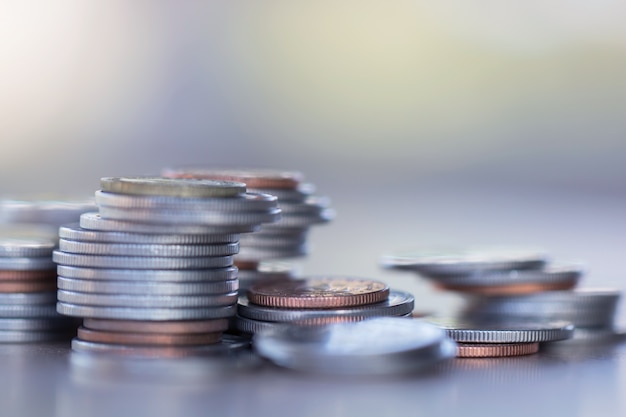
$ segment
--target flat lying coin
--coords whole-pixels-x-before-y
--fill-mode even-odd
[[[222,307],[208,308],[134,308],[118,307],[77,305],[69,303],[58,302],[56,307],[58,312],[63,315],[87,318],[118,319],[127,320],[145,320],[160,321],[183,320],[199,320],[225,318],[234,316],[236,312],[236,305],[230,305]],[[0,305],[0,314],[5,310]]]
[[[73,240],[59,239],[59,250],[64,252],[71,253],[98,255],[152,257],[210,257],[236,255],[239,251],[239,243],[230,243],[210,245],[176,245],[142,244],[102,243],[71,241]]]
[[[477,358],[500,357],[506,357],[527,355],[537,353],[539,349],[539,342],[533,343],[517,343],[495,344],[481,344],[457,343],[457,358]]]
[[[546,342],[568,339],[574,335],[574,327],[571,323],[562,321],[546,322],[494,321],[475,322],[451,318],[428,318],[427,321],[444,329],[449,337],[457,342],[470,343],[523,343]]]
[[[143,270],[135,269],[127,269],[83,268],[63,265],[59,265],[57,269],[58,275],[66,278],[86,280],[105,281],[130,281],[146,283],[153,283],[170,282],[174,283],[189,282],[205,282],[228,281],[236,279],[238,271],[236,267],[232,267],[205,269],[175,270],[167,270],[147,269]]]
[[[233,197],[246,192],[245,184],[227,181],[184,179],[176,179],[156,177],[104,177],[100,182],[102,190],[106,192],[135,195],[173,196],[171,197],[190,198]]]
[[[238,290],[239,284],[237,279],[226,281],[178,283],[134,281],[105,281],[83,280],[58,276],[57,285],[59,289],[76,292],[98,294],[153,295],[173,296],[184,295],[194,296],[198,295],[217,294],[225,294],[234,292]]]
[[[56,245],[56,238],[50,235],[48,230],[42,230],[30,227],[5,227],[0,228],[0,257],[19,257],[26,258],[49,257]]]
[[[159,322],[152,321],[120,320],[92,319],[88,318],[84,320],[84,327],[94,330],[137,333],[159,333],[180,334],[221,332],[228,330],[228,320],[224,319],[206,320],[165,321]]]
[[[233,181],[245,183],[248,188],[287,189],[296,189],[303,179],[302,173],[294,171],[286,171],[263,169],[243,169],[239,170],[227,169],[214,169],[198,167],[182,167],[178,168],[168,168],[163,171],[164,176],[170,178],[210,179],[217,180]]]
[[[77,223],[66,226],[59,227],[59,237],[62,239],[85,242],[108,243],[139,244],[182,245],[207,245],[223,243],[237,243],[240,239],[240,234],[156,234],[111,232],[82,229]]]
[[[121,256],[107,256],[76,254],[72,254],[59,251],[54,251],[52,260],[61,265],[81,267],[121,269],[170,269],[174,270],[183,269],[196,269],[219,268],[227,267],[233,264],[233,256],[184,258],[182,257],[143,257]]]
[[[237,302],[237,292],[215,295],[174,296],[166,295],[137,295],[115,294],[100,294],[82,293],[63,290],[57,290],[57,296],[59,301],[67,304],[73,304],[87,306],[120,307],[137,308],[150,308],[154,309],[161,308],[208,308],[228,306]]]
[[[338,278],[312,278],[300,280],[265,282],[254,285],[249,289],[247,294],[248,300],[252,303],[270,307],[289,308],[332,308],[356,306],[381,302],[387,299],[389,294],[389,287],[384,283],[372,280],[336,277]]]
[[[80,340],[101,343],[127,345],[145,345],[168,346],[179,346],[202,345],[217,343],[221,340],[221,332],[209,333],[183,334],[134,333],[116,332],[95,330],[79,327],[78,329],[77,336]]]
[[[257,353],[280,366],[298,370],[333,374],[356,375],[393,374],[414,372],[454,356],[456,352],[456,345],[447,339],[443,331],[432,325],[416,320],[389,317],[368,320],[355,323],[342,323],[319,327],[309,327],[291,326],[268,332],[259,332],[254,336],[253,345]]]

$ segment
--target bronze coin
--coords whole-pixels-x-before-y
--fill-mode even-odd
[[[521,295],[537,293],[549,291],[570,290],[576,286],[577,280],[563,282],[529,283],[503,284],[501,285],[476,286],[454,285],[439,283],[434,284],[440,289],[468,293],[487,296],[504,296]]]
[[[0,281],[0,293],[24,293],[33,292],[54,291],[57,289],[55,280],[50,280],[48,281]]]
[[[499,357],[522,356],[537,353],[539,349],[539,343],[519,343],[497,344],[483,344],[461,343],[457,343],[457,358],[478,358]]]
[[[332,308],[356,306],[381,302],[387,299],[389,294],[389,287],[382,282],[365,279],[339,278],[310,278],[297,280],[262,282],[253,285],[248,291],[247,295],[249,302],[269,307],[286,308]]]
[[[0,281],[42,281],[49,280],[55,283],[57,276],[57,272],[55,268],[51,270],[0,270]]]
[[[183,346],[214,344],[221,340],[222,332],[217,332],[197,334],[176,334],[154,333],[136,333],[114,332],[94,330],[88,329],[84,327],[79,327],[77,334],[78,338],[85,341],[110,344],[131,345]]]
[[[223,169],[225,170],[192,167],[180,168],[166,169],[163,173],[164,177],[173,178],[202,179],[232,181],[245,183],[248,189],[296,189],[302,180],[303,176],[300,172],[263,169],[241,170]]]
[[[180,334],[208,333],[221,332],[228,330],[228,319],[200,320],[170,321],[150,321],[128,320],[117,320],[103,319],[85,318],[83,324],[85,328],[93,330],[112,332],[145,333]]]
[[[239,270],[256,271],[257,271],[259,266],[260,262],[256,261],[252,261],[240,260],[235,257],[234,264]]]

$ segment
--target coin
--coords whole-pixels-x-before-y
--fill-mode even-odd
[[[209,333],[183,334],[136,333],[115,332],[95,330],[79,327],[77,333],[77,337],[81,340],[98,343],[129,345],[156,345],[175,346],[198,345],[211,344],[219,342],[221,338],[221,332]]]
[[[461,320],[453,318],[429,318],[427,321],[444,329],[449,337],[457,342],[472,343],[527,343],[557,341],[572,338],[574,331],[574,327],[571,323],[562,321],[542,322],[500,321],[479,321]]]
[[[135,195],[169,196],[183,198],[198,198],[231,197],[239,195],[246,192],[245,184],[227,181],[184,179],[176,179],[157,177],[104,177],[100,182],[102,190],[106,192]]]
[[[54,269],[55,265],[50,256],[44,257],[0,257],[0,270],[10,271],[43,270],[49,270]]]
[[[382,282],[364,279],[341,278],[314,278],[286,281],[277,281],[255,284],[248,290],[247,297],[250,302],[269,307],[292,308],[332,308],[356,306],[381,302],[387,299],[389,294],[389,287]]]
[[[55,239],[46,231],[37,230],[30,228],[4,227],[0,229],[0,257],[12,257],[33,258],[50,256],[56,245]]]
[[[224,226],[189,225],[173,224],[155,224],[107,219],[102,218],[98,213],[85,213],[80,216],[80,227],[89,230],[131,233],[154,234],[219,234],[248,233],[260,230],[260,225],[256,224],[252,225]]]
[[[58,318],[0,318],[0,330],[23,331],[33,332],[36,331],[53,331],[65,329],[76,329],[76,321],[71,318],[63,317],[59,316]]]
[[[408,373],[415,372],[454,356],[456,351],[456,345],[449,340],[441,329],[429,324],[410,319],[384,317],[353,323],[341,323],[314,327],[291,326],[278,328],[272,331],[257,333],[253,340],[253,346],[257,353],[278,365],[292,369],[320,373],[350,375],[375,375]]]
[[[52,341],[68,339],[72,336],[69,333],[56,331],[22,331],[0,330],[0,343],[31,343]]]
[[[168,321],[159,322],[153,321],[121,320],[108,320],[104,319],[86,318],[84,322],[83,326],[89,329],[96,330],[118,332],[143,333],[159,333],[178,334],[205,333],[222,332],[228,329],[228,320],[224,319],[204,320]]]
[[[128,281],[156,283],[165,282],[179,283],[180,282],[202,282],[229,281],[237,278],[237,267],[232,267],[205,269],[170,270],[144,269],[146,270],[129,269],[83,268],[63,265],[59,265],[57,269],[58,275],[65,278],[100,281]]]
[[[487,286],[487,285],[474,286],[468,285],[459,285],[443,283],[436,283],[436,286],[440,289],[487,296],[500,296],[521,295],[545,292],[548,291],[569,290],[576,286],[577,281],[573,281],[556,283],[519,283],[496,285]]]
[[[166,178],[175,178],[209,179],[218,180],[233,181],[245,183],[247,188],[274,189],[296,189],[303,179],[302,173],[294,171],[285,171],[265,169],[243,169],[239,170],[227,169],[214,169],[198,167],[183,167],[179,168],[167,168],[162,173]]]
[[[62,239],[85,242],[106,243],[141,244],[182,245],[207,245],[223,243],[237,243],[240,239],[240,234],[156,234],[112,232],[83,229],[77,223],[66,226],[59,227],[59,237]]]
[[[57,290],[57,296],[59,301],[64,303],[86,306],[122,307],[135,308],[149,308],[153,309],[164,308],[207,308],[227,306],[236,303],[237,297],[237,291],[225,294],[211,295],[183,295],[179,296],[171,295],[138,295],[116,294],[104,294],[82,293],[63,290]]]
[[[239,286],[237,279],[225,281],[178,283],[158,282],[110,281],[105,281],[83,280],[63,277],[59,276],[57,280],[57,285],[59,289],[76,292],[99,294],[123,294],[146,295],[189,295],[224,294],[237,291]]]
[[[5,305],[13,305],[26,304],[30,305],[43,304],[50,304],[56,302],[56,295],[54,291],[48,291],[44,292],[0,292],[0,304]],[[4,284],[0,281],[0,288]]]
[[[81,267],[121,269],[170,269],[174,270],[185,269],[196,269],[219,268],[227,267],[233,264],[233,256],[184,258],[182,257],[144,257],[122,256],[106,256],[96,255],[74,254],[67,253],[60,251],[53,251],[53,261],[61,265]]]
[[[47,270],[0,270],[0,281],[45,281],[49,280],[53,282],[56,277],[56,269],[49,269]]]
[[[0,305],[0,317],[5,318],[56,318],[60,317],[55,308],[55,304],[46,304],[24,305]]]
[[[238,314],[242,316],[255,320],[277,322],[292,322],[296,321],[300,322],[314,318],[327,317],[356,317],[360,319],[373,317],[386,316],[400,316],[411,313],[414,307],[414,298],[411,294],[404,292],[391,290],[387,300],[381,302],[363,306],[335,309],[322,309],[294,310],[290,309],[265,307],[249,303],[247,298],[243,296],[239,297],[238,306]]]
[[[239,250],[239,243],[229,243],[210,245],[177,245],[145,244],[103,243],[71,241],[73,240],[59,239],[59,250],[70,253],[97,255],[127,256],[150,257],[209,257],[235,255]]]
[[[20,281],[0,281],[0,293],[27,293],[47,291],[52,291],[56,290],[56,284],[53,279],[48,281],[28,281],[24,282]]]
[[[457,343],[457,358],[478,358],[499,357],[522,356],[537,353],[539,349],[539,342],[533,343],[507,343],[499,344],[491,343],[487,344]]]
[[[57,311],[61,314],[71,316],[87,318],[134,320],[168,321],[177,320],[199,320],[225,318],[233,316],[236,311],[236,305],[230,305],[222,307],[204,308],[135,308],[119,307],[78,305],[69,303],[57,302]],[[0,313],[4,310],[0,306]]]

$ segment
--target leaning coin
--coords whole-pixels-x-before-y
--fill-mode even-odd
[[[185,282],[205,282],[228,281],[233,280],[237,278],[237,268],[232,266],[223,268],[203,269],[175,270],[164,270],[148,269],[144,270],[130,269],[81,268],[77,267],[63,265],[59,265],[57,269],[58,275],[66,278],[101,281],[127,281],[155,283],[168,282],[176,283]]]
[[[457,358],[477,358],[500,357],[522,356],[537,353],[539,349],[539,345],[538,341],[533,343],[505,343],[501,344],[493,343],[488,344],[472,343],[457,343]]]
[[[290,309],[265,307],[249,303],[245,296],[240,296],[238,303],[238,314],[244,317],[256,320],[275,322],[293,322],[322,317],[352,317],[367,318],[385,316],[401,316],[411,313],[414,307],[414,298],[411,294],[404,292],[391,290],[388,299],[382,302],[361,306],[337,309],[324,309],[294,310]]]
[[[70,225],[59,227],[59,238],[68,240],[84,242],[105,243],[135,244],[158,245],[208,245],[226,243],[237,243],[240,239],[240,234],[153,234],[135,233],[111,232],[83,229],[76,223]]]
[[[245,184],[241,183],[226,181],[206,180],[184,179],[174,179],[158,177],[103,177],[100,182],[103,191],[108,192],[135,195],[145,195],[168,196],[186,198],[232,197],[246,192]]]
[[[99,294],[153,295],[191,295],[224,294],[233,292],[238,290],[239,285],[237,279],[227,281],[170,283],[166,282],[103,281],[85,280],[75,279],[59,276],[57,280],[57,285],[59,289],[76,292]],[[0,295],[0,303],[2,299]]]
[[[9,293],[0,293],[0,304],[5,305],[13,305],[26,304],[30,305],[43,304],[48,304],[56,302],[56,295],[54,291],[49,291],[45,292],[33,292],[23,293],[19,292]],[[2,284],[0,281],[0,287]]]
[[[23,271],[28,270],[47,270],[54,269],[55,265],[50,256],[44,257],[0,257],[0,270],[19,270]]]
[[[211,245],[176,245],[142,244],[102,243],[71,241],[73,240],[59,239],[59,250],[64,252],[71,253],[97,255],[124,256],[153,257],[209,257],[235,255],[239,250],[239,243],[231,243]]]
[[[214,169],[198,167],[182,167],[178,168],[166,168],[163,172],[163,176],[170,178],[210,179],[217,180],[233,181],[245,183],[248,188],[286,189],[291,190],[296,189],[303,179],[303,174],[296,171],[285,171],[265,169]]]
[[[142,223],[130,221],[122,221],[102,218],[99,213],[85,213],[80,216],[80,227],[89,230],[131,233],[156,234],[223,234],[248,233],[257,231],[261,228],[259,224],[250,225],[226,226],[187,225],[175,224],[160,224]]]
[[[221,332],[188,334],[133,333],[104,331],[88,329],[83,327],[78,327],[77,336],[80,340],[101,343],[127,345],[141,345],[174,346],[203,345],[216,343],[221,340]]]
[[[119,320],[113,320],[90,318],[86,318],[84,322],[83,326],[89,329],[95,330],[119,332],[142,333],[158,333],[181,334],[222,332],[228,329],[228,319],[200,320],[168,321],[159,322],[155,321]]]
[[[571,323],[562,321],[546,322],[497,321],[474,322],[467,320],[461,320],[453,318],[428,318],[427,321],[444,329],[449,337],[457,342],[472,343],[524,343],[547,342],[571,338],[574,333],[574,327]]]
[[[0,343],[30,343],[68,339],[71,337],[70,332],[46,331],[18,331],[2,330],[0,333]]]
[[[325,278],[321,277],[297,280],[266,282],[255,284],[248,290],[247,297],[250,302],[269,307],[292,308],[332,308],[356,306],[381,302],[387,299],[389,294],[389,287],[385,284],[375,280],[336,277],[332,278]]]
[[[52,260],[57,263],[63,265],[81,267],[104,268],[135,269],[190,269],[221,268],[233,265],[233,256],[207,257],[183,258],[161,257],[106,256],[78,254],[72,254],[60,251],[54,251]]]
[[[456,350],[455,344],[447,339],[443,331],[432,325],[416,320],[386,317],[367,320],[355,323],[341,323],[318,327],[290,326],[272,331],[257,333],[252,341],[256,352],[280,366],[298,370],[332,374],[357,375],[375,375],[408,373],[418,371],[446,359],[454,357]]]
[[[514,269],[521,270],[542,268],[546,262],[546,255],[539,251],[531,250],[522,250],[498,248],[475,248],[471,249],[446,251],[414,251],[393,253],[382,257],[382,266],[390,268],[412,270],[424,275],[433,277],[455,275],[470,275],[485,271],[504,271]]]
[[[214,295],[196,295],[192,296],[144,295],[108,294],[102,294],[82,293],[63,290],[57,290],[57,296],[59,301],[67,304],[72,304],[88,306],[122,307],[135,308],[207,308],[227,306],[236,303],[237,299],[237,292]]]
[[[198,320],[224,318],[230,317],[234,315],[236,311],[236,305],[230,305],[222,307],[204,308],[136,308],[78,305],[61,302],[57,302],[57,310],[60,314],[85,318],[119,319],[126,320],[147,320],[158,321],[181,320]],[[3,310],[0,305],[0,314]]]

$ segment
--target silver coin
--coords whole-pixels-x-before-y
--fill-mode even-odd
[[[233,256],[185,258],[157,257],[108,256],[73,254],[67,253],[60,251],[54,251],[52,261],[62,265],[81,267],[131,269],[201,269],[214,268],[220,268],[232,266],[233,262]]]
[[[303,202],[314,194],[316,190],[315,185],[311,183],[300,183],[296,189],[279,189],[257,188],[249,188],[247,192],[268,194],[276,196],[281,204],[285,202]]]
[[[24,257],[29,258],[46,257],[50,257],[56,245],[56,236],[52,235],[47,228],[33,227],[4,226],[0,228],[0,257]]]
[[[182,198],[224,198],[236,196],[246,192],[245,184],[237,182],[228,181],[185,179],[177,179],[157,177],[105,177],[100,180],[101,189],[106,192],[135,195],[168,196]]]
[[[108,354],[119,356],[147,358],[175,357],[196,356],[227,356],[246,349],[249,349],[250,343],[249,339],[231,335],[223,335],[221,342],[216,344],[196,346],[169,346],[165,347],[153,346],[123,345],[99,343],[85,341],[75,338],[72,340],[71,347],[76,352]]]
[[[235,225],[225,226],[187,225],[175,224],[159,224],[143,223],[128,221],[122,221],[102,218],[99,213],[85,213],[80,216],[80,227],[89,230],[150,234],[224,234],[247,233],[258,231],[260,228],[260,224],[233,226]]]
[[[230,243],[210,245],[176,245],[142,244],[106,243],[83,242],[61,239],[59,241],[59,250],[68,253],[115,256],[161,257],[210,257],[236,255],[239,251],[239,243]]]
[[[232,280],[237,278],[238,269],[234,266],[223,268],[183,270],[157,270],[151,269],[147,270],[125,269],[83,268],[61,265],[57,267],[57,275],[68,278],[87,280],[106,281],[126,281],[155,283],[168,282],[178,283],[181,282],[202,282],[225,281]]]
[[[184,309],[189,308],[209,308],[226,306],[237,303],[237,292],[214,295],[182,295],[178,296],[172,295],[138,295],[116,294],[99,294],[75,292],[60,289],[57,292],[58,301],[63,303],[90,306],[122,307],[135,308],[180,308]]]
[[[238,314],[243,317],[268,322],[284,322],[305,321],[317,318],[347,318],[351,317],[362,318],[368,318],[384,316],[400,316],[411,313],[414,307],[414,297],[409,293],[398,291],[391,291],[387,300],[383,302],[358,307],[335,309],[313,309],[309,310],[299,309],[269,308],[249,303],[248,299],[244,296],[239,296],[238,307]]]
[[[69,332],[64,333],[56,331],[22,331],[0,330],[0,343],[30,343],[52,341],[67,339],[69,339],[70,335]]]
[[[0,305],[27,305],[48,304],[52,304],[56,302],[56,293],[53,291],[46,292],[20,293],[0,293]]]
[[[182,295],[188,295],[225,294],[237,291],[239,286],[238,280],[205,282],[185,282],[177,283],[142,281],[102,281],[86,280],[67,278],[59,276],[57,283],[59,289],[69,291],[84,293],[107,294],[157,295],[167,295],[171,296]]]
[[[180,210],[185,211],[241,212],[250,211],[264,211],[273,209],[277,207],[277,197],[267,194],[247,193],[229,198],[203,198],[199,199],[156,196],[142,196],[111,193],[101,191],[97,191],[95,195],[97,204],[101,207],[109,207],[123,209],[156,209],[160,210],[167,209],[176,211]]]
[[[548,265],[541,269],[520,270],[481,272],[468,275],[454,276],[443,276],[431,277],[432,280],[446,285],[463,286],[485,286],[515,284],[534,283],[556,283],[578,281],[584,272],[580,266]]]
[[[318,224],[330,222],[335,218],[336,214],[335,210],[327,208],[323,210],[318,214],[312,215],[289,213],[284,213],[281,217],[279,221],[275,223],[274,228],[307,228]],[[273,227],[268,227],[267,230],[273,230]]]
[[[234,319],[234,327],[237,331],[245,334],[252,335],[262,332],[267,332],[276,330],[280,330],[290,325],[289,323],[279,322],[273,322],[256,320],[238,315]]]
[[[59,237],[62,239],[85,242],[108,243],[139,244],[182,245],[207,245],[225,243],[237,243],[240,239],[240,234],[155,234],[135,233],[113,232],[100,231],[83,229],[76,223],[70,225],[59,227]]]
[[[48,331],[60,329],[68,329],[75,330],[79,323],[74,319],[66,317],[63,317],[57,314],[57,318],[0,318],[0,331]]]
[[[385,255],[382,259],[382,267],[411,270],[426,276],[459,275],[469,275],[487,271],[497,271],[535,269],[543,267],[546,262],[546,255],[539,251],[496,248],[472,248],[463,250],[443,251],[419,251],[401,252]]]
[[[548,342],[567,339],[572,337],[574,333],[574,325],[568,322],[559,321],[545,322],[495,321],[471,322],[473,321],[451,318],[429,318],[427,321],[444,329],[449,337],[457,342],[472,343],[521,343]]]
[[[63,315],[87,318],[116,319],[129,320],[147,320],[158,321],[181,320],[195,320],[225,318],[233,316],[236,312],[236,305],[230,305],[222,307],[208,308],[136,308],[95,306],[78,305],[62,302],[58,302],[56,307],[58,312]],[[0,307],[0,313],[3,311]]]
[[[30,305],[26,304],[22,305],[0,305],[0,317],[5,318],[56,318],[60,317],[55,308],[55,304],[38,304]]]
[[[98,210],[93,198],[86,198],[80,199],[64,197],[57,197],[53,198],[36,196],[30,199],[10,199],[0,200],[0,222],[4,223],[15,224],[21,223],[30,224],[39,224],[57,227],[62,224],[76,222],[81,214],[86,212]]]
[[[123,221],[145,223],[188,225],[200,225],[221,227],[228,226],[244,226],[259,225],[265,223],[272,223],[280,220],[280,209],[276,208],[263,211],[227,212],[212,212],[199,210],[193,211],[171,210],[141,209],[121,209],[103,206],[99,208],[100,216],[105,219]]]
[[[302,327],[291,326],[270,331],[257,333],[253,340],[253,347],[259,354],[280,366],[298,370],[331,374],[364,375],[394,374],[415,372],[456,355],[456,345],[446,337],[444,332],[435,326],[412,319],[384,317],[353,323],[341,323],[324,326]]]
[[[0,257],[0,270],[46,270],[55,268],[55,264],[50,257]]]

